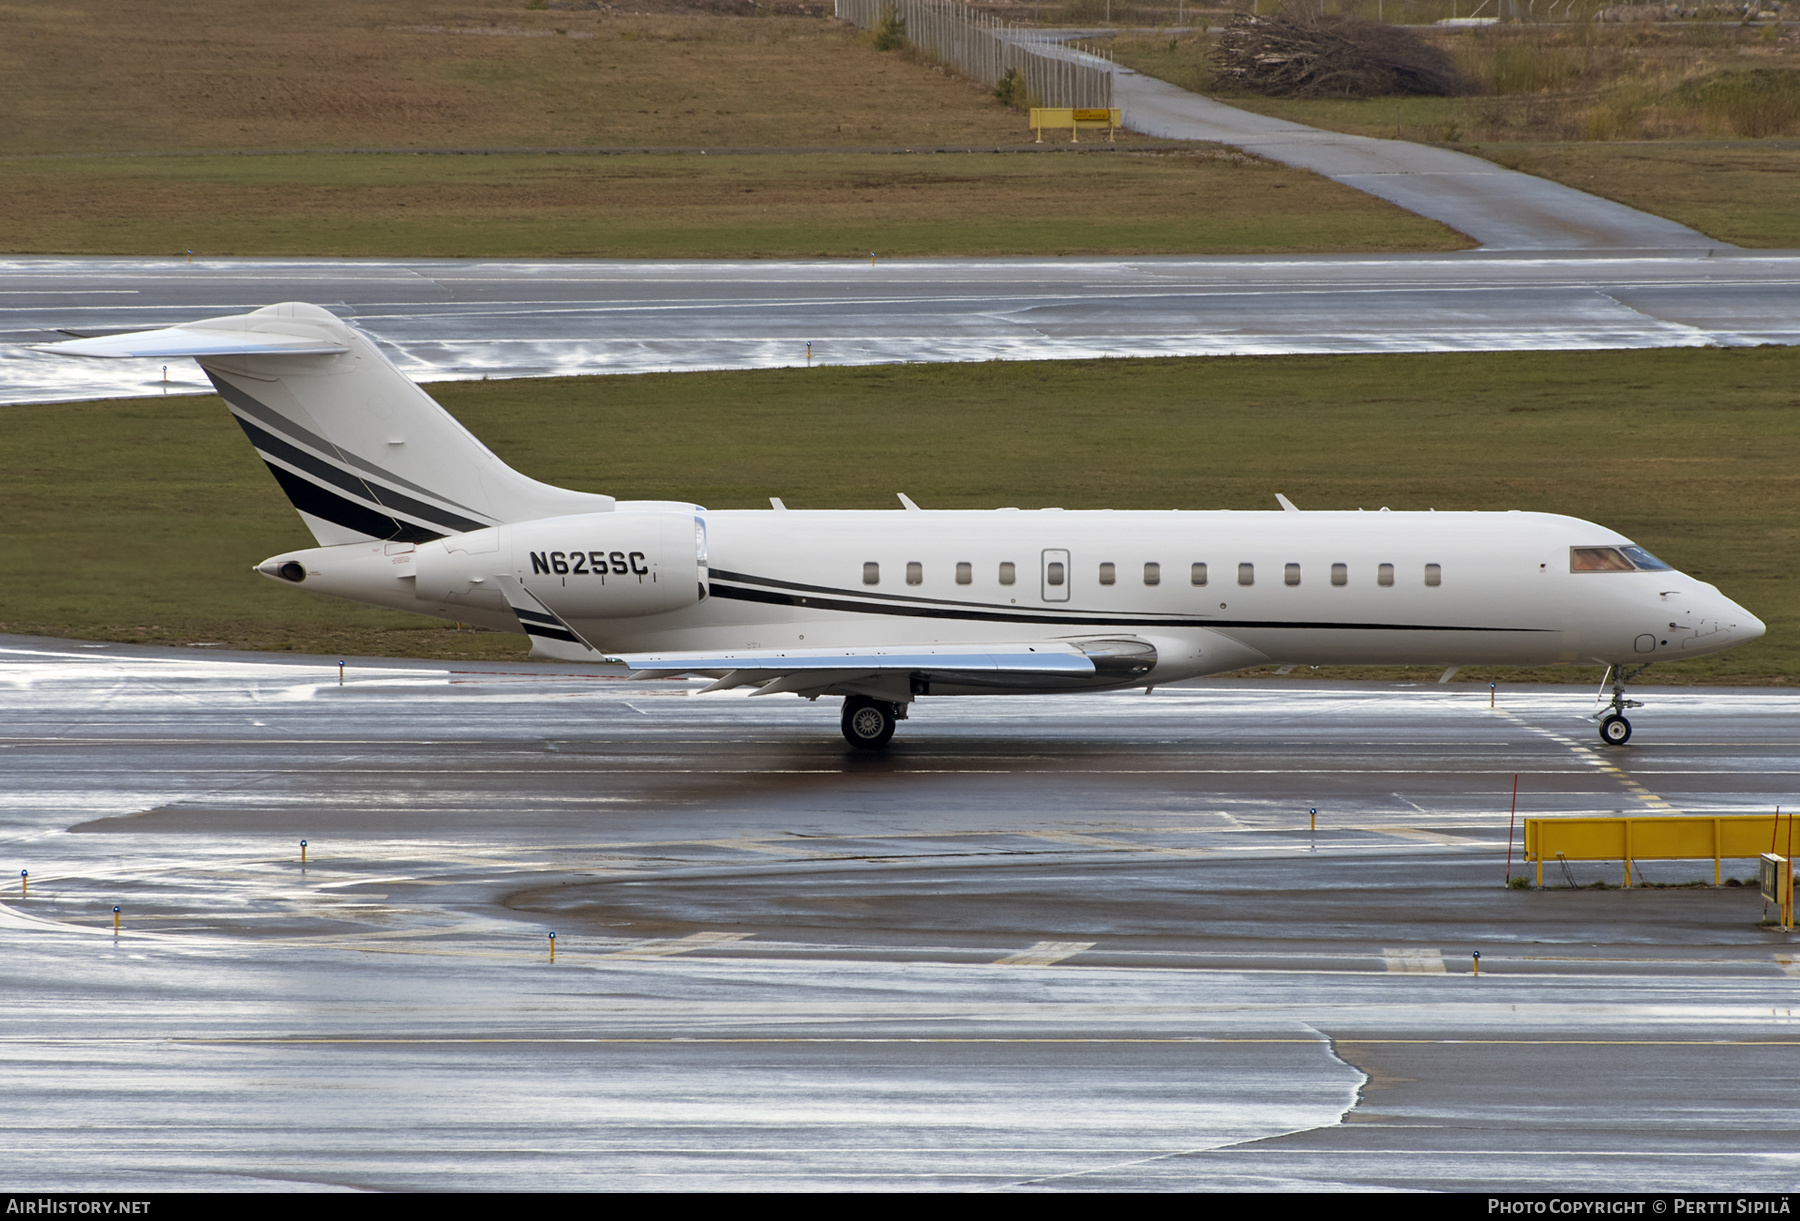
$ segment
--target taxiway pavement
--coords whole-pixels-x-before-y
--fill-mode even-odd
[[[1245,110],[1124,67],[1072,44],[1077,40],[1109,40],[1119,32],[1105,29],[1038,29],[1005,33],[1034,51],[1112,73],[1114,103],[1126,128],[1164,139],[1222,143],[1280,163],[1313,172],[1439,222],[1466,235],[1490,251],[1573,251],[1719,250],[1729,245],[1662,217],[1443,146],[1334,132]]]
[[[15,1188],[1356,1188],[1791,1190],[1800,1174],[1791,1083],[1800,1046],[1794,942],[1761,926],[1755,888],[1504,889],[1512,775],[1521,814],[1763,812],[1792,802],[1800,763],[1800,696],[1758,689],[1648,690],[1631,746],[1607,750],[1592,735],[1588,689],[1470,685],[1212,681],[1136,694],[922,701],[883,758],[849,752],[826,703],[694,694],[698,684],[629,682],[600,668],[347,659],[282,656],[0,637],[0,864],[31,877],[0,904],[7,1110],[0,1155]],[[1651,882],[1711,878],[1709,862],[1650,864]],[[1578,865],[1576,882],[1615,880],[1615,866]]]
[[[160,327],[296,299],[330,307],[368,331],[418,380],[797,366],[823,364],[1195,355],[1629,348],[1800,343],[1800,253],[1719,250],[1608,256],[1574,253],[1100,259],[694,262],[402,260],[217,260],[15,258],[0,260],[0,402],[36,402],[210,391],[192,362],[78,360],[34,351],[29,345],[85,334]]]
[[[1333,132],[1242,110],[1124,68],[1115,70],[1115,102],[1123,109],[1125,126],[1157,137],[1221,142],[1265,158],[1316,173],[1446,225],[1474,239],[1486,250],[1578,250],[1720,249],[1729,245],[1664,218],[1546,179],[1506,168],[1485,159],[1439,146]]]

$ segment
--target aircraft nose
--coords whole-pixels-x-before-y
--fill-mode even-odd
[[[1738,642],[1745,642],[1762,637],[1766,631],[1766,625],[1756,616],[1729,599],[1720,596],[1715,614],[1725,632]]]

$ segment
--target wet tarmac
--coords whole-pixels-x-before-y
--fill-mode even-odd
[[[1800,1055],[1794,939],[1764,927],[1755,887],[1615,888],[1617,864],[1584,864],[1543,892],[1504,889],[1513,774],[1520,817],[1595,812],[1761,813],[1792,802],[1800,763],[1800,697],[1766,689],[1645,689],[1630,746],[1599,746],[1587,688],[1486,686],[1216,680],[1134,694],[920,701],[885,758],[851,753],[826,702],[695,694],[698,683],[632,683],[601,668],[367,660],[316,658],[68,642],[0,636],[0,866],[31,875],[0,904],[8,1115],[0,1148],[9,1187],[27,1189],[1297,1189],[1380,1188],[1791,1190],[1800,1176],[1791,1085]],[[1649,862],[1654,883],[1711,880],[1710,862]]]
[[[1791,252],[1721,250],[1629,254],[1561,253],[1175,258],[741,261],[207,260],[19,257],[0,259],[0,403],[211,392],[193,362],[135,361],[76,359],[31,350],[27,345],[87,334],[162,327],[295,299],[320,304],[357,321],[417,380],[803,366],[821,364],[1249,354],[1549,350],[1800,343],[1800,258]]]

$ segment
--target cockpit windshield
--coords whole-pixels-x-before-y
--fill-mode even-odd
[[[1643,548],[1633,545],[1615,547],[1571,547],[1570,571],[1578,573],[1594,572],[1669,571],[1671,566],[1655,557]]]
[[[1662,571],[1672,570],[1672,566],[1662,561],[1644,549],[1634,545],[1627,545],[1619,549],[1639,570]]]

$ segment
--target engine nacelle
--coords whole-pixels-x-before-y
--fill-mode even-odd
[[[486,602],[500,593],[496,577],[514,576],[527,591],[564,619],[626,618],[661,613],[695,604],[707,595],[705,520],[690,512],[598,512],[507,524],[418,544],[414,559],[419,599],[453,604]]]

